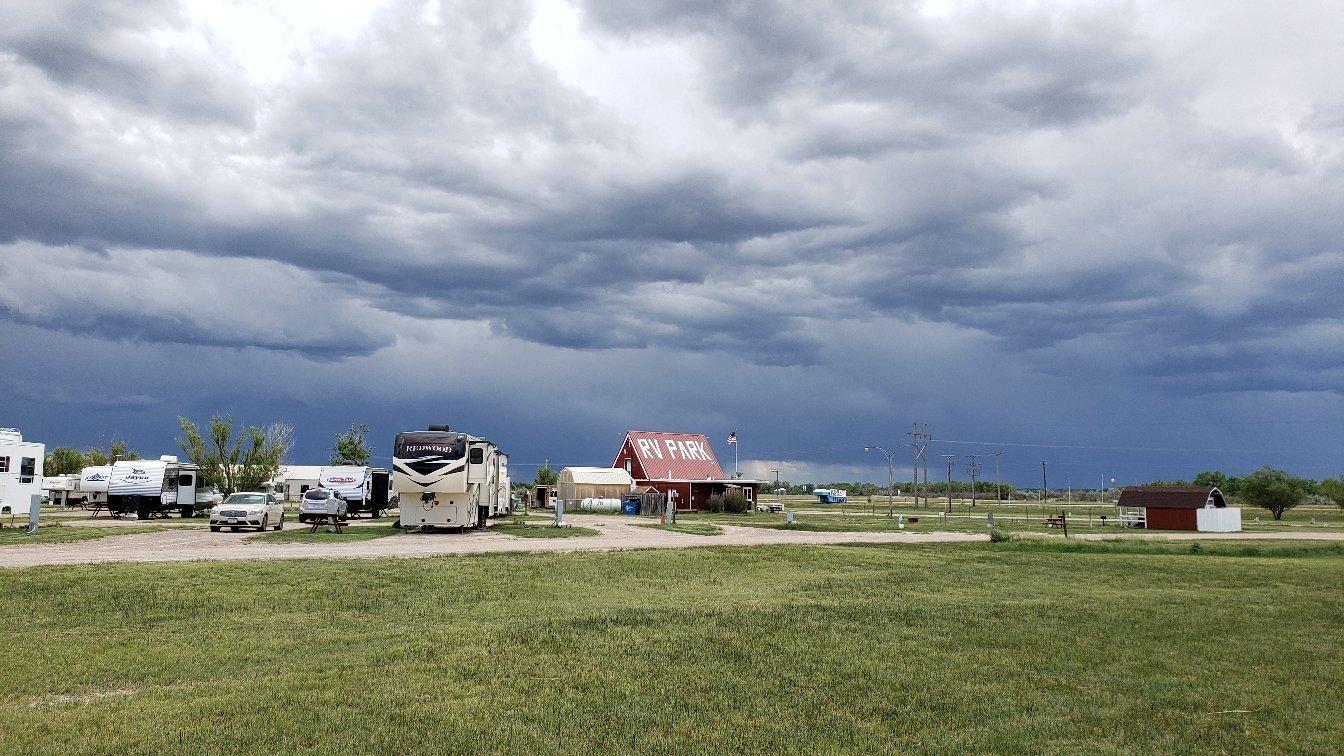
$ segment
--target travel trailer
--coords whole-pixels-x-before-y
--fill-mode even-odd
[[[347,505],[347,513],[351,515],[362,512],[367,512],[375,519],[388,509],[389,472],[385,469],[360,466],[343,465],[322,467],[318,477],[318,487],[329,491],[343,499]]]
[[[437,527],[484,528],[490,516],[505,514],[510,510],[507,456],[488,440],[452,430],[446,426],[431,426],[425,431],[410,431],[397,434],[394,443],[393,467],[391,475],[392,490],[400,500],[400,516],[397,526],[430,530]]]
[[[12,428],[0,428],[0,518],[6,523],[13,519],[28,519],[35,495],[40,503],[42,492],[42,468],[45,451],[45,444],[24,441],[20,430]]]
[[[112,466],[108,487],[108,509],[115,517],[133,511],[140,520],[149,519],[152,515],[176,512],[183,517],[191,517],[208,510],[219,500],[218,495],[204,487],[198,466],[188,463],[180,463],[176,456],[166,455],[155,461],[146,460],[118,461]]]
[[[108,465],[84,467],[81,472],[79,486],[79,496],[85,498],[88,504],[95,507],[106,506],[109,482],[111,476],[112,466]]]
[[[56,506],[67,507],[74,507],[80,505],[79,490],[80,476],[75,474],[56,475],[43,477],[41,486],[45,502]]]

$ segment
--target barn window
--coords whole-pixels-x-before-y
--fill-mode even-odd
[[[630,457],[625,460],[624,466],[626,473],[630,473],[632,469],[632,463]]]

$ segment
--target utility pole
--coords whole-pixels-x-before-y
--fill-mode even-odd
[[[996,501],[1002,502],[1000,467],[1000,458],[1002,454],[1002,451],[995,451],[992,453],[995,458],[996,478]]]
[[[893,498],[894,492],[894,475],[893,458],[892,454],[880,446],[874,445],[864,447],[865,452],[875,449],[884,455],[888,463],[889,477],[888,499],[889,509],[889,517],[893,516],[894,508]]]
[[[1047,461],[1041,461],[1042,479],[1043,482],[1040,500],[1044,503],[1048,488],[1047,477]]]
[[[971,480],[972,508],[976,507],[977,503],[976,486],[976,482],[980,469],[978,461],[979,454],[965,455],[968,461],[967,465]]]
[[[947,473],[947,500],[946,511],[949,515],[952,510],[952,475],[956,459],[956,454],[943,454],[946,461]]]
[[[782,501],[782,498],[778,492],[780,487],[780,479],[779,477],[781,472],[781,468],[772,468],[771,471],[775,476],[775,494],[777,499]]]
[[[912,459],[912,480],[915,506],[919,506],[922,492],[924,500],[924,505],[928,505],[928,485],[927,452],[931,436],[927,431],[927,423],[923,432],[919,431],[919,423],[916,422],[912,427],[912,431],[907,434],[911,439]],[[923,486],[920,485],[919,470],[919,461],[924,460],[924,471]]]

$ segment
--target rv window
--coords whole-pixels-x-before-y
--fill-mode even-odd
[[[479,464],[483,463],[484,455],[484,449],[481,447],[475,447],[470,450],[470,457],[469,462],[472,464]]]
[[[9,463],[10,465],[9,457],[5,456],[0,456],[0,473],[7,473],[9,470]]]
[[[190,487],[194,486],[194,476],[186,473],[178,475],[178,487]]]
[[[32,483],[35,475],[35,458],[21,458],[20,473],[20,483]]]

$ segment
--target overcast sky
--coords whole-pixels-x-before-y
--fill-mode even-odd
[[[148,455],[174,452],[175,416],[230,411],[242,422],[295,424],[298,463],[322,463],[332,434],[350,422],[369,424],[380,456],[396,431],[442,422],[500,442],[524,478],[535,464],[609,464],[627,427],[707,433],[730,468],[733,428],[749,475],[780,466],[792,480],[886,479],[886,464],[862,446],[883,443],[910,474],[904,435],[913,421],[929,422],[936,477],[944,455],[1002,450],[1004,478],[1032,484],[1047,459],[1053,485],[1184,477],[1213,466],[1240,473],[1266,462],[1319,478],[1344,466],[1344,2],[725,2],[637,0],[332,3],[39,1],[0,4],[0,425],[18,425],[31,440],[88,445],[123,437]]]

